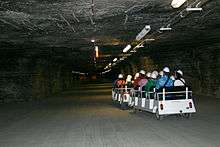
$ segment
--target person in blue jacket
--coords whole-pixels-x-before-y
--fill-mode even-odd
[[[164,74],[161,78],[157,80],[156,85],[156,89],[160,89],[162,87],[172,87],[173,85],[173,81],[174,80],[170,79],[169,73],[170,75],[170,69],[168,67],[164,67],[163,71],[164,73]]]

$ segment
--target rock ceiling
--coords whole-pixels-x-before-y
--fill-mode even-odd
[[[201,42],[206,38],[214,40],[219,39],[219,4],[218,0],[189,0],[185,5],[178,9],[173,9],[170,4],[172,0],[21,0],[0,0],[0,40],[1,48],[9,47],[16,48],[22,47],[33,49],[35,53],[37,48],[50,48],[55,49],[57,53],[55,55],[63,57],[68,56],[68,59],[74,58],[74,62],[78,58],[85,61],[84,64],[91,64],[86,62],[91,56],[93,45],[89,40],[95,39],[96,43],[106,56],[101,63],[105,64],[115,56],[121,53],[122,48],[128,44],[133,42],[136,36],[145,25],[151,25],[151,29],[150,35],[157,39],[157,44],[169,42],[169,40],[177,40],[176,42],[188,41],[200,36]],[[184,11],[187,6],[194,6],[198,4],[203,7],[203,11],[191,14]],[[159,27],[170,25],[175,29],[168,33],[163,33],[158,31]]]

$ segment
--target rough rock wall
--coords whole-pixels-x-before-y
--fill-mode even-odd
[[[182,49],[170,49],[167,47],[160,49],[152,55],[152,57],[156,63],[157,64],[161,67],[166,65],[171,67],[172,70],[178,69],[178,68],[183,70],[185,77],[187,81],[194,89],[194,91],[200,94],[205,95],[210,95],[218,97],[220,97],[220,90],[219,92],[220,86],[220,53],[219,48],[220,50],[220,44],[216,43],[218,44],[214,44],[205,46],[200,46],[192,48],[191,47]]]
[[[36,99],[38,100],[65,90],[70,89],[74,86],[73,82],[72,73],[65,66],[60,63],[57,63],[50,59],[44,58],[33,58],[18,56],[8,56],[0,59],[1,66],[0,71],[0,101],[8,102],[15,101],[27,101],[31,100]]]

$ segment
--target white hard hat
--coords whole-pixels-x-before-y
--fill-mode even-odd
[[[145,75],[146,72],[143,70],[142,70],[138,73]]]
[[[164,67],[163,71],[169,73],[170,71],[171,70],[167,67]]]
[[[119,73],[118,78],[123,78],[123,76],[124,75],[120,74]]]
[[[151,72],[154,73],[157,77],[158,75],[158,71],[154,70],[156,71]]]
[[[164,74],[163,70],[162,72],[161,70],[159,73],[160,76],[163,76]]]
[[[140,75],[139,73],[136,73],[134,79],[138,78]]]
[[[131,79],[133,77],[131,75],[127,75],[127,78]]]
[[[151,77],[151,73],[149,72],[145,75],[149,78]]]
[[[177,70],[177,74],[178,73],[182,76],[183,76],[183,72],[181,70]]]
[[[156,79],[157,77],[157,76],[153,71],[150,76],[151,78]]]
[[[175,79],[176,78],[172,75],[171,77],[170,75],[170,79],[174,81]]]
[[[130,75],[128,75],[126,81],[131,82],[132,76]]]

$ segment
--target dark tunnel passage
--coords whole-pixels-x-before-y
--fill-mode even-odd
[[[22,0],[0,0],[0,146],[95,146],[167,146],[205,146],[219,146],[219,127],[220,73],[220,4],[218,0],[53,0]],[[124,78],[128,75],[134,76],[142,70],[146,72],[159,71],[168,66],[173,76],[179,68],[183,71],[186,84],[192,89],[197,111],[191,119],[183,119],[175,116],[171,116],[162,121],[158,121],[149,113],[142,112],[135,115],[131,109],[124,111],[114,106],[111,99],[113,82],[117,79],[119,74],[123,74]]]
[[[141,7],[134,1],[135,6],[129,8],[129,12],[126,17],[128,22],[123,22],[124,18],[119,11],[115,16],[111,16],[116,10],[107,10],[104,16],[96,14],[96,26],[86,23],[88,17],[82,16],[78,8],[84,11],[84,6],[78,6],[73,4],[76,9],[77,16],[74,20],[68,19],[70,14],[64,11],[72,9],[68,6],[65,6],[66,3],[58,2],[54,2],[54,7],[51,11],[43,13],[47,9],[42,5],[52,7],[52,3],[48,2],[43,3],[33,2],[22,3],[9,1],[2,2],[1,11],[1,18],[0,25],[1,29],[0,52],[0,81],[1,79],[0,90],[1,98],[6,102],[24,100],[38,99],[69,90],[80,80],[94,78],[99,80],[103,78],[112,80],[116,78],[119,73],[135,75],[134,74],[142,69],[148,71],[156,70],[160,71],[164,66],[169,66],[173,71],[177,69],[182,69],[189,85],[193,87],[195,92],[205,95],[219,97],[220,92],[219,85],[220,81],[219,40],[219,11],[217,1],[202,1],[201,5],[205,11],[201,12],[185,12],[183,8],[177,10],[171,8],[167,2],[148,3],[146,6]],[[154,41],[132,41],[132,38],[142,29],[140,28],[148,23],[152,27],[148,39],[154,39]],[[159,24],[164,26],[164,22],[169,22],[173,29],[170,31],[158,31]],[[128,53],[123,53],[122,50],[129,42],[134,48]],[[76,29],[77,26],[85,31],[79,29],[76,33],[68,32],[70,25]],[[99,58],[94,57],[94,46],[99,47]],[[125,24],[117,28],[117,21]],[[115,64],[111,63],[114,58],[119,59]],[[60,4],[64,4],[61,12],[56,10],[63,6]],[[103,3],[97,1],[97,6],[104,4],[104,0]],[[112,68],[107,68],[110,63],[113,64]],[[90,42],[91,39],[96,39],[96,42]],[[43,12],[37,13],[41,7]],[[78,73],[86,73],[86,77]],[[32,7],[33,11],[26,10]],[[60,15],[58,18],[53,12]],[[110,69],[112,72],[104,73]],[[147,18],[146,23],[142,18]],[[97,11],[103,9],[98,7]],[[136,48],[141,45],[143,48]],[[57,26],[52,25],[57,22]],[[84,33],[88,30],[91,32]],[[39,19],[35,18],[39,15]],[[78,19],[78,23],[74,22]],[[51,20],[49,23],[47,19]],[[113,3],[113,6],[117,4]],[[61,31],[59,27],[62,27]]]

